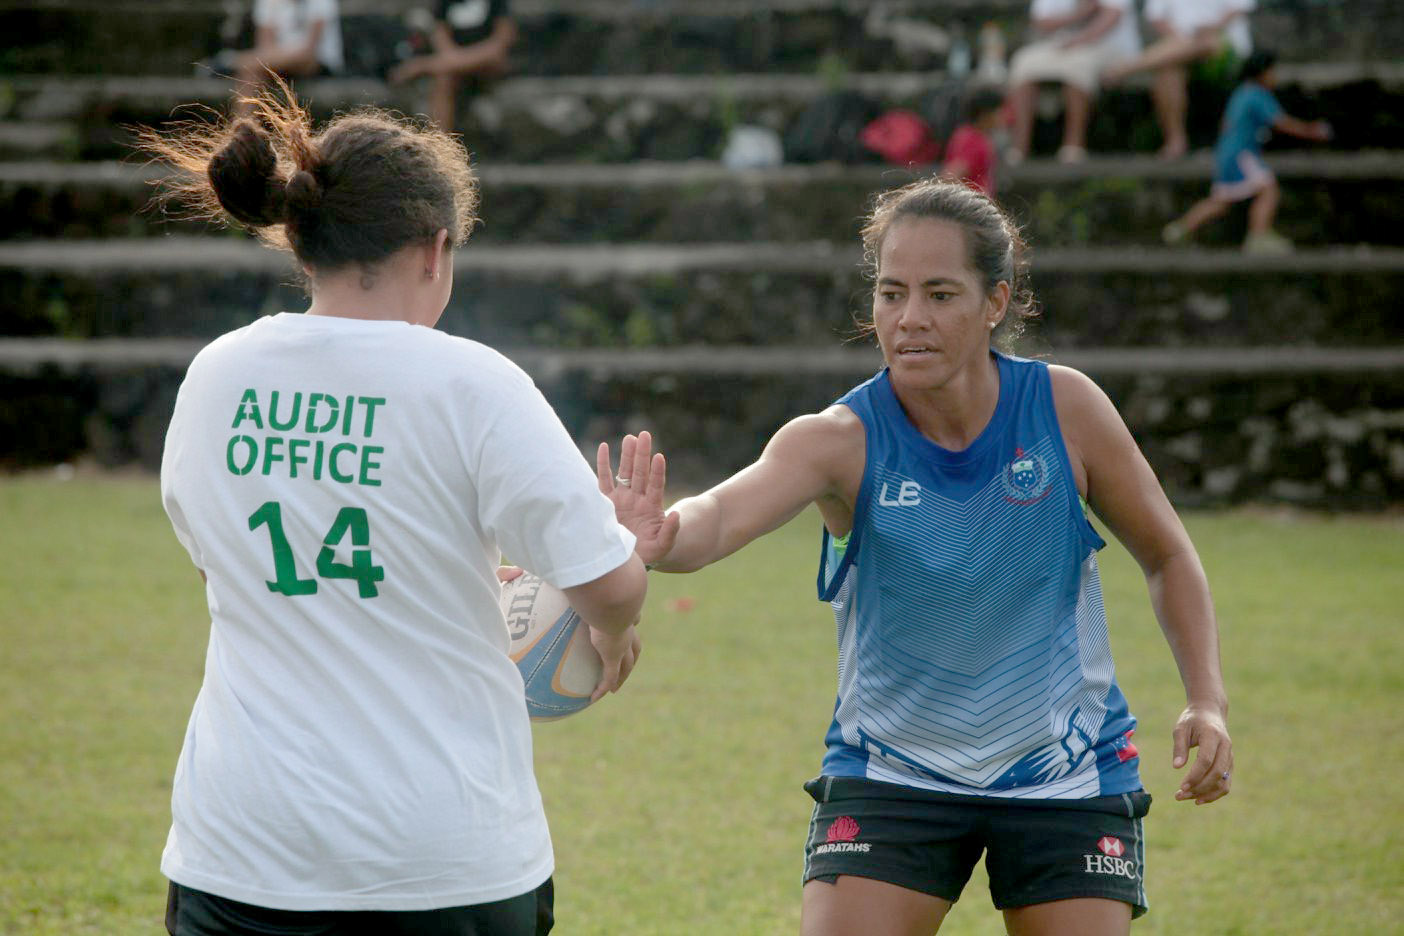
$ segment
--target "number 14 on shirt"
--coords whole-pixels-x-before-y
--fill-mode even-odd
[[[324,579],[351,579],[357,581],[360,598],[372,598],[378,595],[376,583],[385,579],[384,568],[373,564],[369,544],[369,522],[365,509],[356,507],[342,507],[324,539],[316,564],[318,574]],[[316,580],[299,578],[292,548],[283,529],[281,503],[269,500],[249,517],[249,530],[253,531],[264,525],[268,527],[273,555],[275,580],[266,582],[270,591],[290,597],[315,594],[319,588]],[[335,561],[335,547],[350,531],[351,540],[352,548],[350,564]]]

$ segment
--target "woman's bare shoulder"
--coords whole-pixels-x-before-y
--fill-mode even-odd
[[[846,405],[835,404],[819,412],[802,415],[787,422],[776,434],[773,441],[784,439],[787,444],[808,445],[818,445],[826,448],[849,446],[862,440],[864,436],[863,424],[858,415]]]
[[[790,420],[774,435],[762,456],[763,462],[784,467],[793,472],[796,479],[804,477],[823,482],[819,485],[828,494],[846,492],[860,480],[866,456],[866,438],[862,420],[846,405],[833,405],[820,412],[803,415]]]

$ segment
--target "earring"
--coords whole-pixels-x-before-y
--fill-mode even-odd
[[[425,278],[428,279],[433,280],[437,279],[437,273],[429,269],[425,269]]]

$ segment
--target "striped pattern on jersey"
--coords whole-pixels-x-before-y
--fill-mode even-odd
[[[895,398],[886,370],[840,399],[862,418],[867,435],[867,463],[850,535],[840,544],[825,532],[819,597],[832,603],[838,628],[839,688],[823,773],[862,777],[946,792],[1015,797],[1077,798],[1135,791],[1141,787],[1131,735],[1136,724],[1115,681],[1096,557],[1104,543],[1085,519],[1055,416],[1046,364],[999,356],[1001,395],[990,424],[967,450],[950,453],[919,434]]]

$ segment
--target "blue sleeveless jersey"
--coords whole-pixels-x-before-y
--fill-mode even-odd
[[[823,766],[825,775],[862,777],[951,793],[1004,797],[1082,798],[1140,790],[1137,753],[1130,739],[1136,724],[1115,681],[1095,552],[1106,544],[1086,520],[1056,417],[1045,363],[997,355],[1001,389],[995,412],[984,432],[964,451],[949,452],[922,436],[904,413],[885,370],[841,398],[866,427],[867,457],[851,533],[841,541],[824,532],[819,581],[820,600],[831,601],[838,627],[838,696]]]

